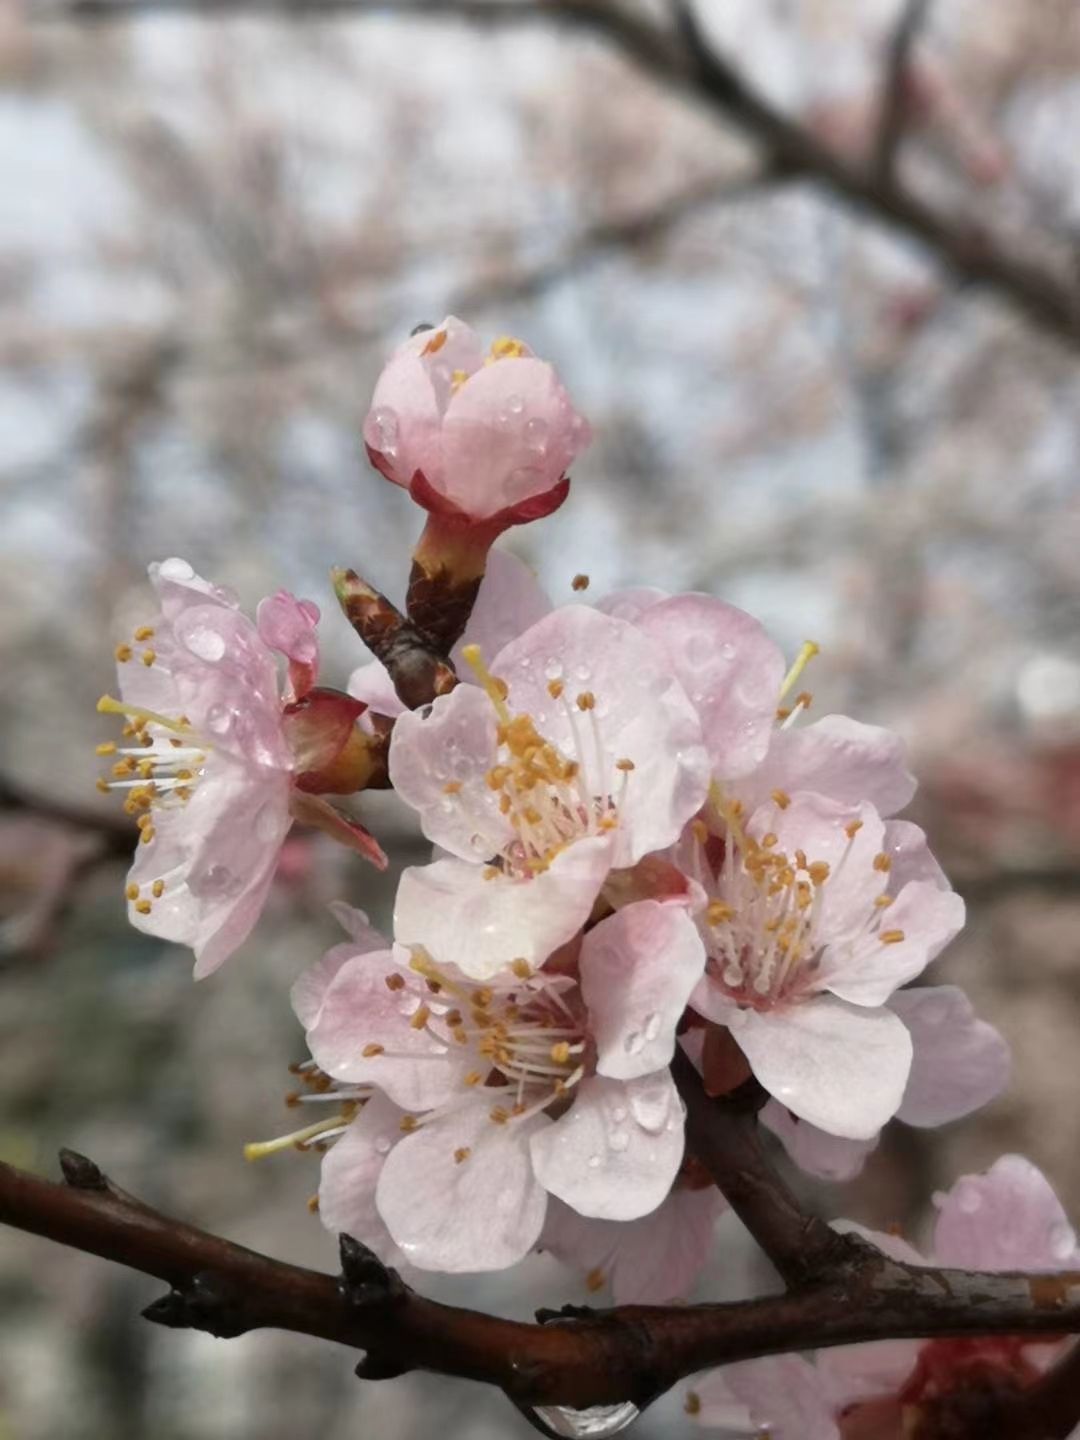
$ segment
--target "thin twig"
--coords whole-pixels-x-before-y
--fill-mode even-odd
[[[912,52],[929,14],[931,0],[905,0],[888,46],[882,92],[879,126],[874,149],[874,167],[879,182],[891,183],[895,177],[896,161],[906,122],[910,88],[909,74]]]

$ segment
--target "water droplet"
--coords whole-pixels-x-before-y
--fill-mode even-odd
[[[525,423],[525,436],[529,447],[537,453],[543,455],[547,448],[547,439],[549,428],[547,421],[540,418],[532,418]]]
[[[719,648],[719,655],[726,660],[730,660],[734,657],[736,652],[735,647],[731,642],[724,642]]]
[[[601,1156],[597,1153],[589,1156],[587,1163],[590,1169],[597,1169],[601,1163]]]
[[[396,454],[397,442],[399,431],[398,418],[396,412],[388,406],[375,407],[371,414],[371,431],[373,438],[373,447],[391,458]]]
[[[236,893],[242,886],[242,879],[226,866],[219,864],[210,866],[198,875],[193,877],[191,883],[192,892],[200,898],[224,898]]]
[[[382,1155],[388,1154],[393,1144],[392,1138],[386,1134],[382,1134],[377,1136],[374,1142],[374,1147],[377,1152]]]
[[[590,667],[583,663],[574,667],[573,674],[575,679],[581,682],[585,682],[589,680],[591,673]]]
[[[1076,1237],[1069,1223],[1059,1221],[1053,1224],[1050,1228],[1048,1237],[1052,1255],[1056,1261],[1063,1262],[1071,1257],[1076,1247]]]
[[[257,839],[261,842],[267,844],[278,839],[280,828],[280,820],[277,808],[271,804],[265,804],[259,811],[256,817],[254,829]]]
[[[562,662],[555,657],[550,657],[545,661],[544,673],[546,678],[550,680],[561,678],[563,671]]]
[[[161,562],[158,569],[158,573],[161,578],[170,581],[181,583],[192,581],[196,573],[188,562],[178,557],[171,557]]]
[[[614,1130],[608,1134],[608,1145],[611,1150],[618,1153],[624,1151],[629,1147],[630,1139],[628,1132],[624,1130]]]
[[[625,1107],[621,1105],[617,1105],[611,1109],[611,1118],[617,1125],[625,1121],[628,1113]]]
[[[627,1054],[636,1055],[643,1049],[645,1042],[645,1037],[640,1031],[632,1031],[625,1036],[624,1041],[624,1048]]]
[[[968,1215],[972,1215],[978,1212],[982,1207],[982,1196],[974,1185],[961,1185],[957,1197],[957,1204],[961,1212]]]
[[[581,1410],[558,1406],[534,1407],[534,1413],[553,1434],[575,1440],[604,1440],[621,1432],[636,1420],[640,1412],[631,1401],[617,1405],[592,1407]]]
[[[236,714],[231,708],[219,703],[211,707],[206,718],[207,727],[215,734],[224,735],[232,728]]]
[[[185,643],[188,650],[198,658],[208,663],[215,663],[221,660],[225,654],[226,644],[224,637],[217,631],[207,626],[202,626],[195,629],[185,637]]]
[[[505,494],[509,503],[526,499],[544,489],[543,475],[534,467],[520,467],[510,472],[507,478]]]
[[[660,1029],[661,1023],[661,1016],[656,1012],[651,1012],[645,1017],[644,1031],[646,1040],[651,1042],[656,1039]]]
[[[516,393],[509,396],[507,400],[507,407],[510,412],[515,415],[519,415],[524,411],[525,405],[524,397]]]

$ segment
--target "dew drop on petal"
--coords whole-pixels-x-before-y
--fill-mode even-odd
[[[194,628],[185,638],[186,648],[198,658],[208,663],[216,663],[222,659],[226,650],[226,643],[224,638],[218,631],[206,626]]]
[[[730,642],[724,642],[719,648],[719,653],[726,661],[731,659],[736,655],[735,646]]]
[[[525,403],[524,398],[519,394],[516,393],[509,396],[507,400],[507,407],[510,412],[515,415],[519,415],[524,411]]]
[[[589,1157],[587,1163],[589,1168],[596,1169],[601,1165],[601,1157],[599,1153],[595,1153]]]
[[[377,1153],[384,1155],[388,1154],[393,1144],[392,1138],[386,1134],[382,1134],[377,1136],[374,1142],[374,1147]]]
[[[1051,1252],[1055,1260],[1059,1262],[1064,1262],[1072,1256],[1076,1247],[1076,1238],[1071,1226],[1064,1222],[1060,1221],[1053,1224],[1050,1228],[1048,1236]]]
[[[626,1150],[629,1145],[629,1133],[625,1130],[614,1130],[608,1134],[608,1145],[611,1150],[618,1153]]]
[[[645,1042],[645,1038],[641,1031],[630,1031],[624,1039],[624,1050],[631,1055],[636,1055],[643,1049]]]
[[[159,576],[164,580],[181,583],[191,581],[194,577],[195,573],[191,565],[186,561],[177,557],[171,557],[161,562],[158,569]]]
[[[235,717],[233,710],[228,706],[218,703],[211,707],[207,715],[206,722],[208,728],[216,735],[224,735],[232,728]]]
[[[644,1026],[644,1032],[646,1040],[650,1042],[656,1039],[660,1029],[661,1023],[661,1018],[658,1012],[649,1012],[645,1019]]]
[[[225,898],[236,893],[242,887],[242,879],[226,866],[221,864],[216,864],[208,867],[197,876],[193,876],[190,885],[193,894],[205,898]]]

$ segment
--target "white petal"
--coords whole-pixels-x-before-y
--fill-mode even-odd
[[[549,1128],[533,1136],[531,1147],[536,1174],[545,1188],[581,1214],[611,1220],[632,1220],[655,1209],[668,1193],[682,1159],[684,1147],[683,1109],[669,1072],[665,1071],[626,1083],[595,1076],[580,1083],[570,1110]]]
[[[411,1133],[390,1152],[378,1182],[377,1206],[391,1234],[412,1263],[421,1268],[456,1273],[501,1269],[517,1263],[534,1246],[543,1225],[547,1196],[534,1176],[529,1154],[529,1140],[552,1125],[543,1114],[498,1125],[490,1119],[491,1095],[471,1102]],[[469,1152],[464,1160],[455,1159],[463,1151]]]
[[[403,1111],[377,1092],[365,1104],[359,1115],[323,1158],[319,1186],[319,1217],[328,1230],[337,1234],[345,1233],[367,1245],[387,1263],[393,1263],[401,1257],[376,1208],[375,1195],[378,1178],[389,1150],[403,1137],[399,1126]]]
[[[488,556],[486,569],[464,634],[450,655],[461,681],[469,682],[474,679],[473,672],[461,655],[466,644],[478,644],[484,659],[488,664],[501,649],[552,610],[552,603],[530,567],[509,551],[492,549]]]
[[[898,1110],[911,1065],[912,1043],[906,1028],[889,1009],[856,1008],[826,995],[774,1012],[742,1011],[732,1030],[760,1083],[789,1110],[829,1133],[853,1139],[871,1139]]]
[[[868,1156],[876,1149],[879,1137],[863,1140],[854,1140],[830,1134],[795,1116],[776,1100],[769,1100],[762,1110],[761,1121],[779,1138],[791,1160],[804,1172],[835,1183],[844,1183],[853,1179],[861,1172]]]
[[[619,1079],[631,1079],[668,1066],[674,1053],[676,1027],[705,966],[705,950],[696,926],[682,907],[648,900],[628,905],[592,929],[584,939],[580,962],[581,988],[589,1013],[589,1027],[597,1048],[597,1073]]]
[[[854,1004],[874,1006],[883,1005],[898,988],[919,975],[963,927],[965,911],[963,899],[952,890],[943,890],[930,881],[912,881],[903,890],[881,920],[881,933],[897,931],[905,937],[895,943],[884,944],[875,930],[854,940],[841,940],[827,947],[823,954],[819,979],[832,993]]]
[[[1054,1270],[1078,1264],[1077,1239],[1065,1213],[1046,1177],[1028,1159],[1008,1154],[997,1161],[986,1174],[963,1176],[945,1196],[934,1196],[939,1210],[935,1231],[935,1259],[938,1264],[981,1270]]]
[[[575,842],[559,854],[548,869],[529,879],[515,879],[501,873],[487,880],[482,867],[453,859],[404,870],[399,886],[395,907],[395,935],[403,945],[423,945],[440,964],[454,964],[469,978],[486,980],[519,957],[537,969],[556,948],[574,936],[588,918],[610,864],[611,844],[607,837],[591,837]]]

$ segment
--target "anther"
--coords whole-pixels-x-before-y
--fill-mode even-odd
[[[879,938],[882,944],[888,945],[902,943],[905,938],[905,933],[903,930],[895,929],[886,931],[880,933]]]
[[[863,820],[854,820],[845,825],[844,830],[849,839],[853,839],[858,832],[863,828]]]
[[[152,903],[148,900],[139,900],[134,903],[134,908],[136,912],[142,915],[147,915],[151,913],[152,907]]]
[[[510,1114],[503,1106],[494,1106],[489,1113],[489,1118],[494,1124],[504,1125],[510,1120]]]
[[[110,793],[110,787],[107,781],[100,777],[98,777],[95,782],[96,789],[100,792],[106,794]]]
[[[114,652],[114,657],[118,663],[125,663],[131,660],[133,652],[131,645],[124,643],[116,645]]]
[[[152,666],[156,659],[156,653],[152,648],[148,648],[141,654],[141,660],[144,666],[148,668]]]
[[[622,772],[627,773],[632,772],[636,767],[634,762],[628,758],[620,758],[616,763],[616,769]]]
[[[891,869],[891,860],[889,856],[882,851],[875,856],[873,863],[873,868],[878,871],[884,873],[888,873]]]
[[[465,1075],[463,1082],[466,1086],[473,1087],[479,1084],[483,1078],[482,1074],[477,1071],[471,1071]]]
[[[429,1009],[426,1005],[421,1005],[410,1019],[410,1027],[415,1030],[423,1030],[429,1022],[431,1013]]]
[[[148,625],[138,627],[134,632],[134,639],[138,642],[144,642],[154,637],[155,632],[153,627]]]
[[[590,1292],[595,1293],[603,1288],[606,1282],[604,1273],[601,1269],[597,1268],[590,1271],[587,1275],[585,1281],[586,1287]]]
[[[580,573],[575,575],[571,583],[571,587],[576,593],[587,589],[590,583],[590,577],[586,574]]]
[[[414,1132],[419,1127],[419,1123],[416,1117],[410,1114],[406,1114],[401,1119],[399,1123],[399,1129],[406,1134]]]
[[[130,901],[134,902],[138,899],[140,891],[138,885],[133,882],[127,885],[125,892],[126,898]]]
[[[385,1047],[377,1042],[370,1042],[364,1046],[361,1052],[363,1058],[373,1058],[384,1053]]]
[[[406,982],[404,976],[397,972],[393,972],[384,977],[386,986],[390,991],[395,992],[399,991],[405,988]]]
[[[446,783],[443,787],[443,793],[447,795],[454,795],[459,793],[462,788],[462,783],[457,780],[453,780]]]
[[[471,1155],[471,1147],[460,1147],[454,1151],[454,1157],[455,1163],[460,1164],[464,1163]]]
[[[560,699],[564,692],[565,684],[561,679],[553,679],[548,682],[547,689],[550,696],[554,699]]]
[[[817,861],[804,868],[806,868],[811,880],[815,885],[819,886],[827,880],[831,872],[829,864],[823,861]]]
[[[569,1043],[565,1041],[561,1041],[552,1045],[549,1053],[552,1061],[558,1064],[564,1064],[568,1062],[570,1057],[570,1050]]]
[[[774,789],[771,793],[771,797],[776,805],[781,809],[787,809],[791,802],[791,797],[784,791],[780,789]]]
[[[107,756],[116,753],[117,747],[116,743],[110,741],[97,745],[95,753],[99,756]]]
[[[154,881],[151,887],[151,891],[154,898],[161,898],[165,889],[165,884],[164,880],[159,878]]]
[[[531,978],[533,971],[528,961],[521,957],[512,960],[510,967],[512,971],[518,978],[525,979]]]
[[[595,697],[592,691],[585,691],[576,696],[576,702],[577,708],[583,712],[587,712],[595,709]]]

